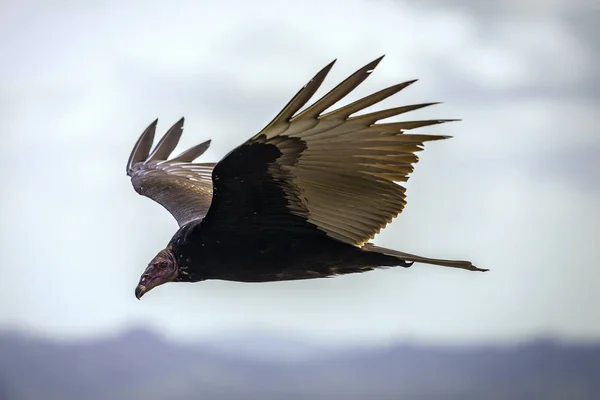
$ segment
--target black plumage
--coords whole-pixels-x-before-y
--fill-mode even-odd
[[[135,292],[138,298],[152,288],[169,281],[188,282],[216,279],[246,282],[262,282],[316,278],[367,271],[376,268],[396,266],[406,267],[418,262],[484,272],[467,261],[433,259],[374,246],[369,240],[402,211],[405,204],[405,188],[398,183],[407,181],[418,159],[415,153],[422,150],[424,142],[449,138],[445,136],[406,133],[412,129],[442,123],[450,120],[434,120],[376,123],[383,119],[435,104],[428,103],[405,106],[354,116],[358,112],[400,91],[415,81],[405,82],[380,91],[330,112],[324,113],[366,79],[382,58],[379,58],[356,72],[306,109],[300,111],[320,86],[333,64],[329,64],[301,89],[279,114],[260,132],[233,150],[217,163],[194,163],[195,159],[205,152],[211,142],[204,142],[168,160],[182,133],[183,118],[170,129],[150,153],[157,121],[151,124],[136,143],[127,165],[127,171],[137,192],[159,202],[176,218],[180,227],[168,245],[148,265]]]

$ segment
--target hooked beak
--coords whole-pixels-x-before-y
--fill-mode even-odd
[[[138,300],[140,300],[143,295],[147,292],[147,290],[146,286],[142,285],[138,285],[135,290],[135,295]]]
[[[139,301],[142,297],[142,296],[154,288],[168,282],[172,281],[177,277],[178,269],[177,263],[174,255],[171,249],[167,248],[159,252],[148,265],[141,277],[135,290],[135,296]]]
[[[152,276],[152,271],[149,273],[147,272],[143,274],[135,290],[135,295],[138,300],[140,300],[142,296],[154,288],[168,282],[172,281],[176,275],[175,274],[167,275],[169,274],[164,274],[156,276]]]

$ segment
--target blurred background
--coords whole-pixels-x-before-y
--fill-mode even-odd
[[[2,183],[0,209],[0,399],[281,399],[334,399],[591,399],[600,398],[600,244],[600,33],[599,0],[428,0],[222,1],[78,1],[4,0],[0,5],[0,134]],[[132,293],[145,266],[178,229],[174,219],[161,206],[135,193],[124,170],[128,155],[140,132],[158,116],[160,134],[183,115],[187,121],[179,150],[211,138],[213,144],[200,160],[215,161],[266,125],[312,75],[336,57],[338,61],[317,95],[325,93],[348,75],[382,54],[387,54],[374,73],[342,105],[393,84],[417,78],[418,82],[376,108],[442,100],[443,104],[413,113],[405,118],[459,118],[463,121],[426,130],[455,137],[427,145],[409,183],[407,209],[374,240],[377,244],[427,256],[470,260],[491,271],[485,274],[420,265],[321,280],[260,285],[217,282],[164,285],[137,301]]]

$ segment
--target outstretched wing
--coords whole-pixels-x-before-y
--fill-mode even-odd
[[[244,226],[250,229],[280,229],[284,230],[316,228],[332,238],[359,247],[369,240],[402,211],[405,205],[405,188],[397,183],[407,181],[418,158],[415,153],[422,150],[424,142],[448,138],[444,136],[406,133],[412,129],[441,123],[451,120],[428,120],[382,123],[377,121],[438,103],[413,104],[355,116],[350,116],[389,97],[416,81],[409,81],[389,87],[328,113],[323,112],[337,103],[367,78],[381,60],[382,56],[359,70],[302,112],[298,112],[316,92],[335,62],[329,64],[314,76],[263,130],[223,158],[215,167],[212,175],[214,187],[213,201],[204,221],[210,229],[224,230]]]
[[[200,219],[204,217],[208,210],[211,202],[213,189],[211,175],[215,163],[193,163],[193,161],[204,153],[210,145],[210,140],[199,144],[168,160],[168,158],[176,147],[182,134],[184,118],[176,122],[161,139],[150,153],[158,120],[150,124],[137,141],[130,155],[126,170],[134,188],[138,193],[150,198],[160,204],[170,212],[177,221],[180,227],[193,220]]]

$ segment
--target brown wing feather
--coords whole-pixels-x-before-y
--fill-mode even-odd
[[[215,163],[192,163],[195,159],[202,155],[209,147],[210,141],[203,142],[168,160],[168,158],[176,147],[181,136],[184,122],[183,117],[172,126],[160,140],[152,152],[150,152],[156,129],[157,119],[141,135],[131,153],[127,166],[127,173],[131,178],[132,185],[137,192],[159,203],[172,214],[181,227],[190,221],[203,218],[206,214],[210,206],[213,189],[211,175]]]

